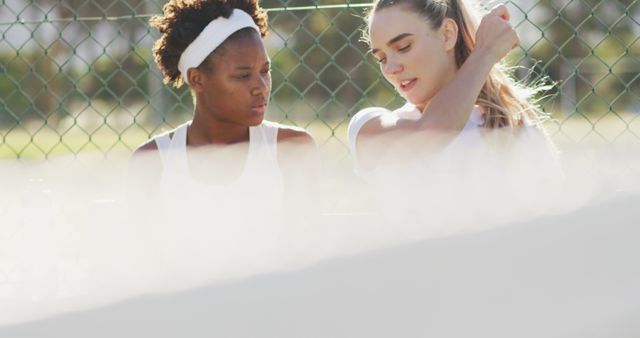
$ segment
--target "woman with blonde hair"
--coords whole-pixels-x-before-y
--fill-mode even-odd
[[[454,148],[472,148],[486,142],[487,131],[499,129],[517,131],[524,128],[534,138],[542,140],[548,150],[552,146],[540,124],[543,116],[530,97],[539,90],[517,84],[498,63],[519,43],[519,38],[509,23],[509,13],[505,5],[498,5],[483,17],[479,25],[473,10],[462,0],[377,0],[368,18],[368,38],[372,53],[380,65],[382,74],[408,103],[394,111],[376,107],[363,109],[351,119],[348,131],[349,145],[359,171],[372,170],[385,161],[397,162],[413,158],[421,152],[428,154]]]

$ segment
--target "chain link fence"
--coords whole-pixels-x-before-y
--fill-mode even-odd
[[[98,152],[106,155],[129,152],[153,135],[188,120],[192,111],[191,96],[186,88],[176,90],[162,84],[161,76],[152,59],[151,47],[158,35],[146,22],[152,15],[160,13],[164,1],[120,0],[80,0],[56,1],[0,0],[0,158],[42,159],[58,155]],[[520,0],[508,2],[514,24],[521,37],[522,46],[510,55],[511,62],[523,66],[517,74],[526,77],[526,68],[548,76],[558,83],[545,101],[544,108],[554,118],[546,125],[557,143],[610,142],[640,142],[640,2],[636,0],[605,1],[595,0]],[[261,5],[269,11],[270,32],[265,41],[273,64],[273,91],[266,119],[308,128],[325,154],[338,159],[347,158],[346,127],[351,116],[363,107],[375,105],[393,108],[402,105],[402,100],[384,80],[365,43],[360,41],[368,2],[265,0]]]

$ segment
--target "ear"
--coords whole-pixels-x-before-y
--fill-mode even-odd
[[[458,27],[456,23],[453,19],[449,18],[445,18],[440,29],[442,33],[445,49],[448,53],[449,52],[453,51],[456,45],[458,37]]]
[[[187,77],[189,81],[189,85],[194,92],[199,92],[203,90],[203,85],[204,75],[200,69],[196,68],[189,68],[187,71]]]

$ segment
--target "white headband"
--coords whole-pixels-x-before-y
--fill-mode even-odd
[[[260,33],[260,31],[250,15],[239,9],[233,9],[229,18],[219,17],[211,21],[189,46],[182,53],[178,64],[178,68],[185,82],[189,84],[187,73],[187,69],[198,67],[207,57],[212,52],[230,36],[237,31],[244,28],[249,27],[253,28]]]

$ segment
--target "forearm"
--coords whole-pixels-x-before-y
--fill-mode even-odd
[[[463,129],[476,102],[478,96],[495,62],[490,54],[482,51],[474,51],[467,59],[451,80],[435,95],[425,109],[419,122],[419,129],[425,129],[447,131],[457,131]]]

